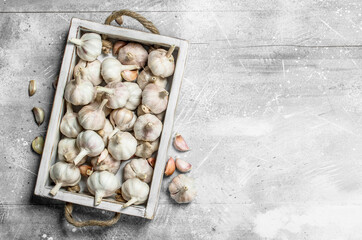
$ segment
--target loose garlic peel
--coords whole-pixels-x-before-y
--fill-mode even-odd
[[[100,35],[95,33],[86,33],[79,39],[73,38],[69,40],[73,44],[77,45],[77,54],[82,60],[87,61],[94,61],[100,54],[101,56],[102,48],[102,43]]]
[[[84,105],[88,104],[94,100],[96,92],[94,87],[92,83],[88,80],[84,80],[83,77],[84,72],[83,68],[79,68],[79,72],[80,73],[76,74],[75,79],[74,79],[67,83],[66,87],[65,88],[64,97],[66,101],[71,103],[74,105]]]
[[[122,64],[129,65],[138,65],[138,66],[143,68],[144,67],[148,57],[148,52],[144,49],[142,45],[138,43],[129,43],[123,47],[119,49],[118,55],[118,59]]]
[[[159,76],[163,78],[166,78],[170,76],[174,73],[175,66],[174,59],[172,55],[173,52],[175,48],[174,44],[173,47],[172,45],[168,51],[167,51],[163,49],[157,49],[150,52],[148,58],[148,65],[151,71],[155,76]]]
[[[131,205],[137,205],[145,203],[147,200],[149,192],[149,187],[147,183],[143,182],[137,178],[131,178],[133,179],[129,179],[123,183],[121,188],[122,194],[123,199],[127,201],[128,202],[123,205],[123,209]]]
[[[124,168],[124,173],[123,177],[125,181],[126,180],[133,178],[138,178],[142,181],[146,183],[150,183],[152,179],[153,172],[153,168],[151,167],[146,159],[141,158],[139,159],[132,159],[129,163],[128,162]]]
[[[63,117],[60,126],[60,130],[62,134],[69,138],[76,138],[77,136],[83,129],[79,123],[77,119],[78,114],[74,112],[73,111],[71,103],[67,102],[66,103],[66,113]]]
[[[107,118],[104,126],[101,130],[97,131],[97,132],[102,138],[105,145],[109,144],[108,143],[108,140],[109,136],[113,131],[114,129],[111,123]]]
[[[173,179],[169,186],[169,190],[171,198],[172,198],[178,203],[187,203],[192,201],[196,197],[197,193],[194,183],[194,179],[183,174],[180,174]]]
[[[144,141],[154,141],[160,136],[162,129],[162,124],[160,120],[155,116],[151,114],[145,114],[143,115],[138,117],[134,125],[134,132],[136,139]]]
[[[127,88],[130,95],[125,106],[125,108],[129,109],[130,110],[135,110],[137,107],[141,102],[142,91],[139,87],[138,84],[129,82],[124,82],[124,86],[125,84]]]
[[[75,165],[76,165],[80,162],[83,157],[88,156],[93,157],[98,155],[103,151],[105,146],[103,141],[101,137],[95,132],[91,130],[87,130],[82,132],[77,136],[76,144],[80,150],[80,152],[74,160],[73,160]]]
[[[154,84],[148,84],[144,89],[142,93],[142,104],[148,108],[149,108],[152,113],[157,114],[161,113],[166,110],[168,101],[168,97],[169,93],[164,89]]]
[[[74,158],[76,158],[80,151],[79,150],[76,144],[76,139],[67,138],[63,138],[63,139],[59,141],[58,146],[58,157],[60,161],[64,161],[69,163],[73,163]],[[81,159],[78,164],[79,165],[83,164],[86,161],[86,157],[85,157]]]
[[[99,157],[92,158],[91,163],[95,171],[108,171],[113,174],[116,174],[118,171],[120,167],[120,163],[122,162],[116,160],[109,154],[107,149],[104,149],[104,150]]]
[[[113,156],[112,157],[119,161],[124,160],[126,160],[132,157],[136,151],[137,144],[137,140],[128,132],[118,132],[118,133],[114,135],[110,140],[109,138],[108,149],[109,153]]]
[[[123,131],[131,131],[137,118],[134,112],[129,110],[125,108],[120,108],[122,109],[117,109],[112,111],[110,117],[110,121],[113,126],[115,129],[112,134],[109,135],[109,137],[112,137],[118,130]]]
[[[151,142],[143,141],[138,141],[138,145],[137,146],[135,155],[139,157],[146,158],[147,158],[151,157],[154,152],[157,151],[157,150],[159,146],[159,139],[156,140]]]
[[[53,165],[50,169],[50,177],[56,185],[53,188],[50,192],[51,195],[55,196],[61,187],[74,186],[79,182],[81,178],[80,171],[77,167],[72,164],[67,163],[60,161]]]
[[[94,60],[96,61],[89,62],[82,60],[81,59],[75,67],[73,72],[74,74],[74,78],[79,72],[79,68],[85,69],[84,70],[84,74],[83,79],[90,81],[94,86],[96,86],[102,83],[103,80],[101,74],[101,62],[98,60]]]
[[[103,109],[105,105],[108,101],[108,99],[104,99],[101,104],[98,107],[94,107],[94,105],[89,105],[85,106],[79,111],[78,115],[78,119],[80,124],[84,129],[91,130],[98,130],[102,129],[105,125],[106,121],[105,114],[103,110]]]
[[[87,187],[90,193],[95,196],[94,203],[95,207],[101,203],[103,197],[108,197],[114,194],[116,190],[120,187],[120,183],[116,176],[115,175],[107,171],[95,171],[87,180]]]
[[[97,92],[102,92],[103,94],[103,98],[108,100],[107,105],[106,105],[108,108],[115,109],[121,108],[125,106],[128,100],[130,95],[127,87],[124,83],[120,82],[113,82],[109,83],[104,87],[97,86]]]
[[[101,74],[106,83],[114,82],[118,82],[122,80],[122,78],[121,73],[126,70],[132,70],[139,69],[138,65],[122,65],[117,59],[111,58],[107,58],[102,62],[101,67]]]
[[[139,86],[142,90],[146,87],[147,84],[152,83],[162,88],[165,88],[167,85],[167,80],[168,79],[153,75],[151,71],[148,66],[138,75],[137,82]]]

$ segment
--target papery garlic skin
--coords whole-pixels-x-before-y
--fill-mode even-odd
[[[95,196],[94,206],[95,205],[96,206],[100,204],[102,200],[103,197],[108,197],[114,194],[117,189],[120,188],[120,182],[117,177],[113,174],[107,171],[95,171],[87,180],[87,187],[90,193]]]
[[[173,179],[169,186],[169,190],[171,198],[172,198],[178,203],[186,203],[190,202],[196,198],[197,192],[196,187],[195,189],[194,179],[183,174],[180,174]]]
[[[108,101],[107,99],[104,99],[100,105],[96,108],[92,105],[88,105],[83,107],[78,113],[78,119],[80,124],[84,129],[91,130],[99,130],[103,128],[106,122],[105,114],[103,110],[103,108]]]
[[[86,105],[93,101],[95,97],[96,92],[94,87],[92,83],[88,80],[84,80],[82,76],[84,70],[82,68],[78,68],[80,73],[76,75],[75,79],[72,80],[68,82],[65,88],[64,97],[66,101],[71,103],[74,105]]]
[[[102,43],[100,35],[95,33],[86,33],[79,39],[73,38],[69,40],[73,44],[77,45],[77,54],[82,60],[87,61],[94,61],[100,54],[101,56],[102,47]]]
[[[167,80],[168,79],[153,75],[151,71],[148,66],[138,75],[137,82],[139,86],[142,90],[146,87],[147,84],[152,83],[162,88],[166,88],[167,84]]]
[[[160,136],[162,129],[162,124],[160,120],[155,116],[151,114],[145,114],[143,115],[138,117],[134,125],[134,132],[136,139],[144,141],[154,141]]]
[[[95,171],[108,171],[113,174],[116,174],[118,171],[119,170],[121,161],[118,161],[113,158],[109,153],[108,155],[108,151],[106,149],[103,151],[107,151],[106,156],[102,156],[102,154],[98,157],[92,158],[91,163]]]
[[[111,123],[107,118],[105,124],[103,128],[97,132],[102,138],[105,145],[109,144],[108,143],[108,140],[109,136],[113,131],[114,129]]]
[[[83,68],[84,70],[84,74],[83,78],[86,80],[90,81],[94,86],[96,86],[102,83],[103,80],[101,74],[101,62],[98,60],[94,60],[96,61],[89,62],[82,60],[81,59],[75,67],[74,68],[74,72],[73,70],[74,76],[74,78],[79,71],[79,68]]]
[[[105,146],[103,141],[101,137],[95,132],[91,130],[87,130],[82,132],[77,136],[76,144],[80,150],[80,152],[74,160],[73,160],[75,165],[77,165],[82,158],[86,156],[88,156],[93,157],[98,155],[104,150]]]
[[[107,58],[102,62],[101,67],[101,74],[106,83],[114,82],[118,82],[122,80],[122,78],[121,73],[126,70],[130,70],[139,69],[138,65],[122,65],[117,59],[111,58]]]
[[[121,131],[131,131],[137,118],[135,113],[125,108],[120,108],[122,109],[117,109],[112,111],[110,115],[110,121],[114,128],[116,128],[120,130]]]
[[[76,138],[77,136],[83,129],[79,123],[77,119],[78,114],[74,112],[73,111],[71,103],[67,102],[66,103],[67,109],[66,113],[63,117],[60,126],[60,132],[67,137],[72,138]]]
[[[152,113],[157,114],[161,113],[166,110],[168,102],[168,98],[169,92],[164,89],[154,84],[148,84],[144,89],[142,93],[142,104],[151,110]]]
[[[159,76],[163,78],[166,78],[170,76],[174,73],[175,66],[174,59],[172,55],[173,49],[174,51],[174,46],[173,46],[168,50],[170,51],[167,51],[163,49],[157,49],[150,52],[148,58],[148,65],[151,71],[155,76]]]
[[[138,43],[129,43],[123,47],[119,49],[118,55],[118,59],[122,64],[127,65],[137,65],[143,68],[144,67],[148,57],[148,52],[144,49],[142,45]]]
[[[136,151],[137,144],[137,140],[128,132],[118,132],[118,133],[114,135],[110,140],[109,138],[108,149],[109,153],[113,156],[112,157],[119,161],[124,160],[126,160],[132,157]]]
[[[127,180],[133,178],[138,178],[142,181],[146,183],[150,183],[152,181],[153,169],[149,164],[147,160],[143,158],[138,159],[134,158],[129,163],[128,162],[124,168],[124,172],[123,176],[124,180]]]
[[[55,163],[50,169],[49,174],[50,172],[50,177],[56,185],[53,188],[50,192],[51,195],[55,196],[61,187],[74,186],[79,182],[81,178],[80,171],[77,167],[72,164],[60,161],[60,162]]]
[[[131,178],[133,179],[129,179],[123,183],[121,188],[122,196],[124,200],[129,201],[123,205],[123,209],[131,205],[137,205],[145,203],[147,201],[150,188],[149,187],[147,183],[143,182],[137,178]]]
[[[135,155],[139,157],[146,158],[147,158],[151,157],[154,152],[157,151],[157,150],[159,146],[159,139],[156,140],[151,142],[143,141],[138,141],[138,145],[137,146]]]
[[[124,82],[124,86],[125,84],[127,88],[130,95],[125,106],[125,108],[129,109],[130,110],[135,110],[141,102],[142,91],[139,87],[138,84],[130,82]]]
[[[97,87],[97,92],[103,92],[103,98],[108,100],[106,107],[113,109],[123,108],[126,104],[128,100],[130,95],[127,87],[124,83],[120,82],[110,82],[112,83],[108,83],[105,87]]]
[[[73,163],[74,158],[78,155],[80,151],[77,146],[76,143],[76,139],[67,138],[63,138],[63,139],[59,141],[58,146],[58,158],[60,161],[64,161],[69,163]],[[85,157],[77,164],[79,165],[83,164],[86,160],[86,157]]]

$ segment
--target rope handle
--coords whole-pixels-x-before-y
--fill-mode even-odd
[[[123,23],[122,16],[127,16],[135,19],[139,22],[147,29],[151,32],[155,34],[160,34],[158,29],[156,28],[152,22],[146,19],[146,18],[139,14],[130,10],[124,9],[123,10],[115,11],[110,15],[106,18],[105,23],[106,25],[110,25],[111,22],[117,19],[117,23],[120,25]],[[107,39],[107,35],[103,35],[103,40]]]

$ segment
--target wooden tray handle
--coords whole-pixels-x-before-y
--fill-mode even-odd
[[[155,34],[160,34],[158,29],[155,27],[153,23],[141,15],[135,12],[129,10],[123,9],[124,10],[114,11],[110,16],[109,15],[105,21],[106,26],[107,25],[110,25],[111,22],[117,19],[117,23],[120,25],[123,23],[122,16],[128,16],[135,19],[140,22],[143,26],[151,32]],[[103,39],[107,39],[107,35],[103,35]]]

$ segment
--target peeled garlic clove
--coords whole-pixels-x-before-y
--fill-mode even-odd
[[[102,52],[105,54],[109,54],[111,52],[112,46],[112,42],[111,42],[107,40],[102,40]]]
[[[169,186],[169,190],[171,198],[172,198],[178,203],[187,203],[192,201],[196,197],[197,193],[194,182],[194,179],[183,174],[180,174],[173,179]]]
[[[83,107],[78,113],[78,119],[80,124],[84,129],[93,130],[98,130],[102,129],[105,125],[106,121],[105,114],[103,110],[104,107],[108,101],[108,99],[104,99],[101,104],[97,107],[95,109],[94,105],[88,105]]]
[[[175,148],[179,151],[185,152],[183,151],[189,151],[190,149],[186,143],[184,139],[180,134],[176,134],[174,140],[173,144]]]
[[[139,86],[142,90],[146,87],[147,84],[151,83],[155,84],[160,87],[165,88],[167,85],[167,80],[168,79],[153,75],[151,71],[148,66],[138,75],[137,82]]]
[[[74,68],[73,74],[75,78],[78,73],[79,73],[79,69],[82,68],[84,71],[83,75],[83,79],[86,80],[90,81],[94,86],[96,86],[102,83],[103,80],[101,74],[101,62],[98,60],[94,60],[96,61],[89,62],[82,60],[80,60],[76,66]]]
[[[149,187],[147,183],[143,182],[137,178],[131,178],[133,179],[129,179],[123,183],[121,188],[122,194],[123,199],[127,201],[127,203],[123,205],[123,209],[131,205],[137,205],[145,203],[147,200],[149,192]]]
[[[145,114],[143,115],[138,117],[134,125],[134,132],[136,139],[144,141],[154,141],[160,136],[162,129],[162,124],[160,120],[158,118],[151,114]]]
[[[119,50],[126,45],[127,45],[127,43],[123,41],[117,41],[113,46],[113,53],[114,55],[118,55]]]
[[[168,102],[168,97],[169,93],[164,88],[160,87],[155,84],[148,84],[144,89],[142,93],[142,104],[149,108],[152,113],[157,114],[161,113],[166,110]]]
[[[61,187],[74,186],[79,182],[81,178],[80,171],[77,167],[72,164],[64,162],[61,161],[54,164],[50,169],[50,177],[56,185],[53,188],[50,192],[51,195],[55,196]]]
[[[156,162],[156,158],[150,157],[152,158],[148,158],[147,160],[149,164],[153,169],[154,167]]]
[[[109,138],[108,149],[109,153],[113,156],[112,157],[119,161],[123,160],[127,160],[133,156],[136,151],[137,144],[137,140],[128,132],[118,132],[118,133],[114,135],[110,140]]]
[[[35,107],[32,109],[35,119],[35,120],[39,127],[44,121],[45,114],[43,109],[41,108]]]
[[[176,158],[176,166],[177,170],[183,173],[187,172],[191,170],[192,166],[191,164],[179,158]]]
[[[136,80],[138,75],[138,70],[126,70],[121,73],[122,78],[126,81],[131,82]]]
[[[101,203],[103,197],[108,197],[114,194],[116,190],[120,187],[120,183],[117,177],[113,174],[107,171],[95,171],[87,180],[87,187],[90,193],[95,196],[94,203],[95,207]]]
[[[85,33],[80,39],[74,38],[70,39],[69,41],[77,46],[77,54],[82,60],[87,61],[94,61],[100,54],[101,56],[102,46],[101,35],[94,33]]]
[[[151,157],[154,152],[157,151],[157,150],[159,146],[159,139],[156,140],[152,142],[142,141],[138,141],[138,145],[137,146],[135,155],[139,157],[146,158],[147,158]]]
[[[139,159],[132,159],[129,163],[128,162],[124,168],[124,175],[123,173],[124,180],[127,180],[133,178],[138,178],[142,181],[148,183],[150,183],[152,179],[153,172],[153,168],[149,165],[146,159],[141,158]]]
[[[29,89],[28,87],[29,92],[29,96],[33,96],[35,94],[36,90],[36,84],[35,80],[31,80],[29,83]]]
[[[107,149],[105,149],[101,154],[99,157],[96,157],[91,160],[91,163],[95,171],[108,171],[113,174],[116,174],[118,171],[120,167],[120,163],[122,162],[116,160],[109,154]]]
[[[95,89],[93,85],[90,81],[83,79],[83,75],[85,74],[83,68],[79,68],[79,72],[76,74],[75,78],[68,82],[65,88],[64,97],[66,101],[71,103],[74,105],[84,105],[88,104],[92,102],[96,95],[96,93]]]
[[[166,78],[170,76],[174,73],[175,66],[174,59],[172,55],[173,51],[174,51],[175,47],[173,44],[168,51],[167,51],[163,49],[157,49],[150,52],[148,58],[148,65],[151,71],[155,76],[159,76],[163,78]]]
[[[126,86],[130,95],[125,106],[125,108],[129,109],[130,110],[135,110],[139,105],[141,102],[142,91],[139,87],[137,83],[128,82],[124,82],[124,83]]]
[[[41,136],[39,136],[35,138],[32,142],[32,149],[37,153],[41,155],[43,151],[44,145],[44,138]]]
[[[71,103],[68,103],[67,101],[66,105],[67,109],[66,113],[63,117],[60,125],[60,129],[61,133],[67,137],[72,138],[76,138],[77,136],[83,129],[80,125],[77,118],[78,116],[78,114],[74,112],[73,111]]]
[[[130,95],[127,86],[122,82],[112,82],[110,83],[109,83],[104,87],[97,86],[97,93],[102,92],[103,94],[103,98],[108,100],[106,107],[113,109],[123,108],[126,104],[128,100]]]
[[[170,157],[166,165],[165,174],[167,176],[169,176],[173,174],[175,170],[175,162],[173,158],[171,157]]]
[[[118,59],[122,64],[127,65],[137,65],[143,68],[144,67],[148,57],[148,52],[144,49],[142,45],[138,43],[128,43],[128,44],[121,48],[118,53]]]
[[[76,166],[85,156],[87,156],[94,157],[98,155],[104,150],[105,146],[103,141],[101,137],[95,132],[91,130],[88,130],[81,132],[77,137],[76,143],[80,151],[76,158],[73,161]]]
[[[58,146],[58,157],[60,161],[65,161],[69,163],[72,163],[74,159],[75,158],[76,158],[80,151],[77,146],[76,143],[76,139],[67,138],[63,138],[63,139],[59,141]],[[79,161],[78,165],[82,164],[86,161],[86,157],[85,157]]]
[[[85,164],[80,166],[79,165],[79,169],[82,176],[86,176],[86,177],[90,176],[93,172],[93,170],[92,166]]]

